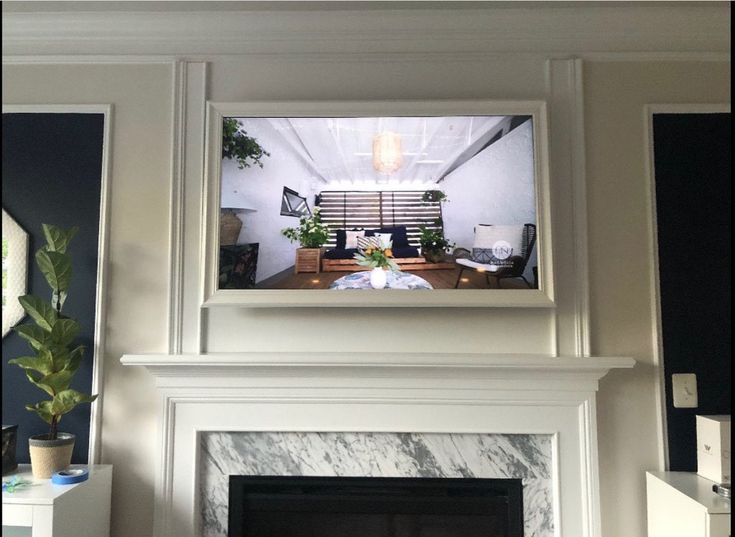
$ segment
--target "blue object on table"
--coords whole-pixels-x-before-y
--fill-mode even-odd
[[[17,489],[24,486],[30,485],[31,483],[30,481],[22,480],[15,474],[9,481],[2,481],[2,491],[4,492],[13,493]]]
[[[88,479],[89,473],[86,468],[74,468],[60,471],[53,474],[51,478],[52,483],[61,485],[65,485],[79,483]]]

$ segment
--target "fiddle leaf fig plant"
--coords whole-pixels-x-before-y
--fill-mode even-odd
[[[47,243],[35,253],[36,262],[52,291],[50,302],[33,295],[25,295],[18,298],[21,305],[34,324],[25,324],[14,327],[14,331],[29,344],[33,354],[9,360],[9,362],[22,368],[31,383],[48,394],[52,399],[26,405],[26,409],[35,413],[51,426],[47,439],[56,440],[58,431],[58,424],[62,417],[80,404],[94,401],[98,395],[87,395],[71,388],[71,382],[80,365],[85,349],[83,345],[73,345],[80,332],[79,322],[62,314],[62,307],[66,299],[72,275],[71,257],[67,251],[70,242],[78,230],[77,226],[67,230],[43,223],[43,231]]]

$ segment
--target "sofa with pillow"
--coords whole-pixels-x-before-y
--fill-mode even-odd
[[[415,265],[424,264],[425,260],[420,255],[417,247],[411,245],[408,239],[406,226],[395,226],[375,229],[363,230],[354,229],[348,230],[341,229],[336,231],[336,247],[328,250],[322,254],[322,270],[326,272],[331,271],[342,271],[363,270],[365,269],[354,261],[354,256],[358,251],[357,237],[379,237],[384,241],[390,241],[394,259],[398,265],[410,265],[413,269]]]

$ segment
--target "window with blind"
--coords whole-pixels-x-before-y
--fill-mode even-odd
[[[383,227],[406,226],[410,245],[419,246],[420,225],[432,229],[441,229],[442,210],[440,202],[425,202],[421,199],[424,193],[423,191],[326,191],[319,194],[318,204],[321,209],[322,220],[330,229],[329,241],[324,246],[333,249],[336,245],[336,230],[341,229],[375,229]]]

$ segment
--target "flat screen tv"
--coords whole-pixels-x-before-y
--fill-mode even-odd
[[[535,106],[506,113],[422,114],[268,114],[261,108],[249,113],[244,111],[216,109],[209,121],[218,143],[210,146],[210,171],[217,174],[212,195],[210,240],[216,243],[211,276],[217,276],[211,294],[236,291],[241,298],[264,290],[280,300],[286,292],[299,294],[309,304],[309,292],[317,292],[318,302],[353,303],[393,294],[410,305],[437,291],[485,296],[512,291],[508,296],[542,291],[547,252],[543,192],[545,163],[539,158],[543,117]],[[237,278],[238,271],[255,275],[249,278]]]

